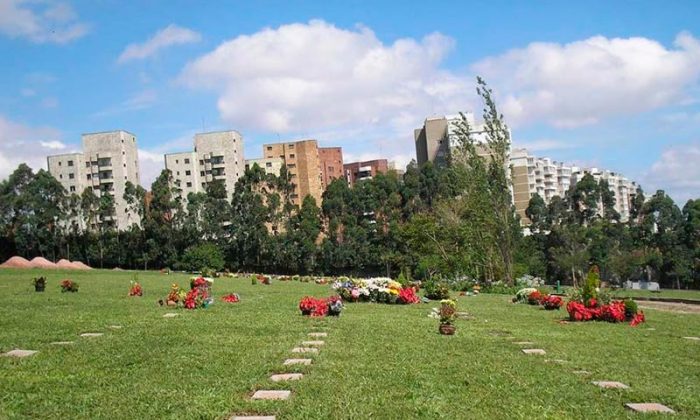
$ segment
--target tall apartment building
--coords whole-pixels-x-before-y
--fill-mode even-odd
[[[423,126],[414,130],[414,137],[417,161],[417,165],[421,166],[429,161],[437,165],[445,165],[455,148],[459,146],[459,141],[458,130],[462,116],[458,114],[445,116],[427,118],[424,122]],[[470,128],[470,133],[477,144],[477,151],[479,155],[487,156],[491,153],[486,145],[486,136],[483,124],[477,124],[472,112],[462,113]]]
[[[201,133],[195,134],[194,143],[194,151],[165,154],[165,168],[171,171],[174,183],[181,191],[181,198],[185,201],[190,193],[206,192],[207,185],[216,180],[223,180],[229,199],[233,196],[236,181],[243,175],[245,162],[243,154],[243,138],[236,130]]]
[[[320,205],[323,188],[323,179],[318,145],[316,140],[303,140],[299,141],[269,144],[263,144],[263,159],[279,158],[283,160],[287,168],[295,187],[294,192],[291,198],[294,204],[301,205],[303,199],[306,195],[310,195],[315,199],[317,204]]]
[[[580,181],[586,174],[590,174],[598,182],[605,179],[608,183],[610,191],[614,193],[615,197],[615,210],[619,213],[621,221],[627,221],[630,216],[630,211],[632,199],[636,195],[637,185],[634,181],[629,180],[621,174],[612,171],[596,168],[586,168],[572,167],[571,183],[574,184]]]
[[[362,180],[371,179],[380,173],[386,173],[389,169],[389,165],[386,159],[379,159],[375,160],[348,163],[343,165],[344,170],[348,185],[352,187],[357,182]]]
[[[598,181],[605,178],[608,182],[610,190],[614,193],[616,201],[615,208],[620,215],[622,221],[628,220],[631,200],[636,191],[636,184],[621,175],[614,172],[592,168],[585,169],[554,161],[548,158],[542,158],[531,155],[526,149],[514,149],[511,154],[512,180],[514,204],[523,224],[527,226],[530,222],[525,214],[530,198],[537,194],[547,203],[555,196],[564,197],[569,188],[582,179],[584,175],[589,173]]]
[[[245,162],[245,169],[247,170],[251,168],[256,164],[268,174],[280,175],[281,169],[284,164],[284,159],[277,157],[275,158],[268,158],[246,159]]]
[[[319,158],[321,169],[322,189],[325,190],[333,179],[342,178],[344,177],[342,147],[324,147],[318,149],[319,153]]]
[[[100,221],[114,226],[118,229],[123,230],[140,221],[138,214],[129,210],[123,196],[127,181],[139,186],[140,181],[137,143],[135,135],[123,130],[83,134],[82,139],[83,152],[49,156],[47,158],[48,170],[64,187],[70,193],[81,194],[86,188],[90,188],[98,196],[109,194],[114,198],[115,208],[115,218]]]

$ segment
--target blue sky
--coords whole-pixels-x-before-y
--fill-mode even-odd
[[[267,1],[244,2],[150,1],[139,2],[103,1],[0,0],[0,54],[4,57],[0,80],[0,178],[4,178],[21,160],[40,168],[46,155],[79,149],[80,133],[123,128],[138,135],[144,183],[147,187],[162,167],[162,153],[190,149],[195,131],[235,128],[244,135],[246,157],[259,157],[262,143],[280,139],[317,138],[322,145],[342,145],[347,160],[385,156],[404,164],[415,155],[412,132],[426,116],[482,109],[474,94],[474,77],[480,73],[494,89],[501,110],[512,129],[514,146],[529,147],[534,154],[618,171],[641,183],[647,192],[663,188],[679,202],[700,196],[700,11],[700,2],[613,2],[609,1],[565,2],[433,2],[343,1],[303,2]]]

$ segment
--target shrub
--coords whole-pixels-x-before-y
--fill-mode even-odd
[[[196,271],[206,269],[210,269],[215,271],[219,271],[223,269],[225,261],[222,251],[214,244],[205,243],[188,248],[185,252],[180,261],[180,265],[182,269],[190,271]]]
[[[78,292],[79,287],[78,283],[75,282],[69,279],[65,279],[60,282],[61,291],[64,292]]]
[[[582,290],[581,295],[584,304],[588,304],[591,299],[596,300],[598,296],[598,291],[600,287],[600,279],[599,270],[597,266],[593,265],[589,271]]]
[[[529,296],[534,292],[538,291],[537,290],[536,288],[524,288],[519,290],[515,293],[515,297],[513,298],[513,302],[524,302],[528,301]]]
[[[545,281],[543,279],[527,274],[515,279],[515,285],[521,288],[527,287],[530,288],[537,288],[541,287],[545,285]]]
[[[425,283],[423,287],[425,292],[424,293],[425,297],[432,300],[440,300],[449,299],[449,289],[445,283],[441,281],[430,280]]]
[[[631,320],[632,320],[637,313],[638,313],[638,306],[637,304],[634,300],[630,298],[626,298],[623,302],[625,307],[625,313],[626,319]]]

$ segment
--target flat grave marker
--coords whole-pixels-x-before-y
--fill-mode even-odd
[[[288,359],[284,361],[283,365],[293,365],[297,364],[306,365],[311,365],[312,363],[312,359]]]
[[[79,335],[82,337],[90,338],[103,336],[103,333],[83,333]]]
[[[322,346],[326,343],[324,341],[316,340],[312,341],[303,341],[302,344],[304,346]]]
[[[326,337],[329,335],[325,332],[312,332],[307,334],[309,335],[307,336],[312,337]]]
[[[254,400],[287,400],[291,395],[291,391],[287,390],[257,390],[251,398]]]
[[[627,389],[630,387],[629,386],[620,382],[614,381],[593,381],[592,383],[602,388],[609,389]]]
[[[546,354],[545,350],[541,349],[522,349],[522,351],[524,354],[533,355],[544,355]]]
[[[292,349],[292,353],[314,353],[316,354],[320,351],[316,348],[298,347],[296,347]]]
[[[285,374],[274,374],[270,376],[270,380],[274,382],[288,381],[295,380],[299,380],[303,378],[303,374],[299,373],[287,373]]]
[[[31,356],[37,353],[38,351],[31,350],[15,349],[14,349],[3,354],[3,356],[9,357],[13,357],[22,358]]]
[[[674,410],[662,404],[658,403],[628,403],[624,405],[630,409],[636,412],[647,413],[652,413],[656,412],[663,413],[675,413]]]

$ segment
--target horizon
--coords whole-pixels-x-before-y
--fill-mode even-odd
[[[628,3],[544,4],[538,9],[525,2],[497,2],[479,6],[479,21],[473,21],[469,13],[446,13],[450,2],[415,5],[376,1],[371,11],[342,2],[289,4],[275,1],[227,5],[215,4],[202,11],[189,1],[128,6],[112,1],[98,3],[57,1],[35,2],[0,0],[0,50],[16,64],[2,69],[0,104],[0,181],[23,161],[36,170],[46,167],[46,156],[80,151],[80,134],[121,129],[135,134],[139,147],[141,182],[146,189],[164,166],[164,154],[191,150],[195,132],[234,130],[243,134],[245,159],[260,158],[263,144],[302,138],[317,139],[320,147],[341,146],[346,162],[383,158],[403,166],[415,157],[413,131],[428,117],[471,110],[479,119],[481,107],[475,93],[476,75],[482,76],[494,91],[497,104],[512,132],[513,148],[525,148],[534,155],[583,167],[596,167],[620,173],[641,185],[647,195],[662,188],[680,205],[700,193],[700,24],[694,17],[700,14],[700,4],[691,1],[662,5],[652,2]]]

